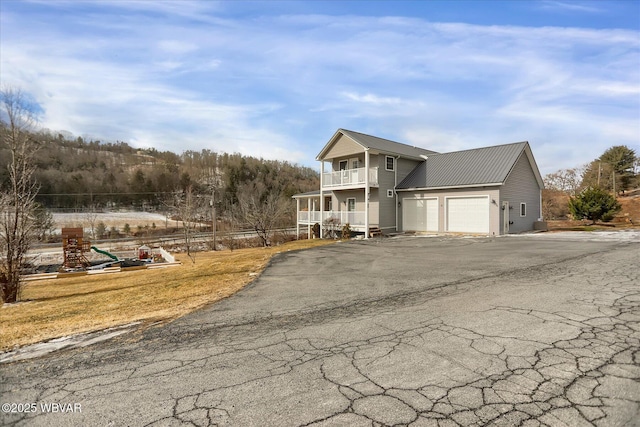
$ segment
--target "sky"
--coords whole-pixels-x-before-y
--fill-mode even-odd
[[[66,1],[46,0],[30,1],[0,0],[0,84],[21,89],[38,104],[40,127],[104,141],[125,141],[134,146],[176,152],[206,149],[288,161],[318,169],[317,155],[339,127],[441,152],[446,152],[528,140],[542,174],[584,165],[613,145],[626,145],[640,154],[640,0],[388,1],[158,1],[144,0]]]

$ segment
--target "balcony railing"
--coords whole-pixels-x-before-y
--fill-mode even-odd
[[[352,226],[365,226],[365,211],[336,211],[322,212],[322,221],[320,221],[321,215],[321,211],[300,211],[298,214],[298,223],[303,224],[312,224],[319,223],[323,225],[330,223],[337,225],[343,225],[348,223]]]
[[[324,188],[330,188],[352,186],[364,185],[366,176],[366,168],[358,168],[354,169],[350,169],[324,173],[322,182]],[[372,186],[378,186],[378,167],[369,168],[369,184]]]

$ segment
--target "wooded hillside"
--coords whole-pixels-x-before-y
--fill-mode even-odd
[[[223,216],[236,203],[243,192],[259,192],[259,198],[265,198],[270,194],[275,194],[285,200],[295,193],[313,190],[319,188],[319,175],[315,170],[284,161],[268,160],[235,154],[217,153],[209,150],[189,151],[180,154],[152,149],[137,149],[124,142],[103,142],[45,130],[31,133],[30,137],[38,142],[39,148],[36,154],[37,170],[35,174],[40,186],[36,200],[48,210],[123,208],[152,210],[159,209],[171,204],[176,195],[190,189],[196,195],[210,199],[214,188],[216,193],[216,205]],[[8,164],[9,152],[3,147],[0,151],[0,164]],[[5,183],[7,172],[6,168],[0,168],[0,182]]]

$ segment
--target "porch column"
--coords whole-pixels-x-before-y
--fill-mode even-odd
[[[311,211],[311,198],[308,198],[307,201],[308,220],[307,223],[307,233],[308,239],[311,239]]]
[[[395,157],[394,174],[394,193],[395,197],[394,199],[395,221],[395,231],[398,232],[398,196],[397,189],[398,181],[397,176],[399,160],[400,156]]]
[[[366,149],[365,152],[365,237],[363,238],[368,239],[369,237],[369,208],[370,190],[369,183],[370,185],[369,177],[370,169],[370,164],[369,149]]]
[[[323,230],[322,223],[324,207],[323,183],[324,167],[324,160],[321,160],[320,177],[320,238],[323,238]]]
[[[299,240],[300,234],[300,225],[299,221],[300,205],[300,199],[298,198],[296,198],[296,240]]]

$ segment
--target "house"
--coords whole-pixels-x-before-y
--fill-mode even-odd
[[[348,223],[352,230],[370,237],[371,231],[394,232],[466,233],[488,235],[498,235],[532,230],[541,219],[541,194],[543,182],[528,142],[524,142],[446,153],[440,153],[340,128],[316,157],[321,166],[320,190],[312,192],[294,195],[297,207],[297,231],[306,228],[309,234],[314,224],[320,224],[322,233],[326,234]]]

